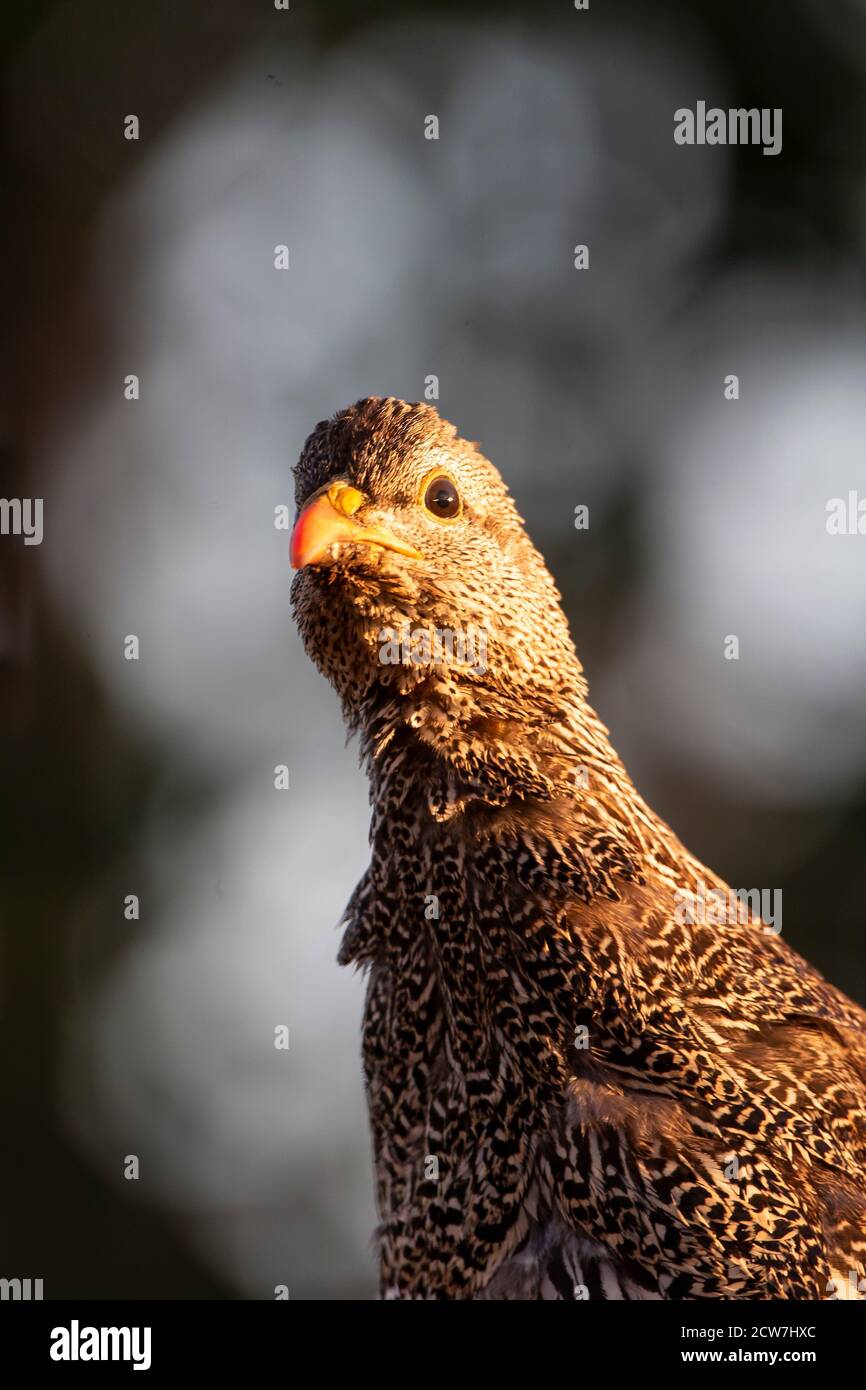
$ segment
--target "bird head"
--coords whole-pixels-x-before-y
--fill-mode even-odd
[[[491,758],[493,748],[516,750],[536,731],[550,726],[583,690],[582,678],[554,582],[527,535],[511,497],[495,467],[430,406],[388,398],[368,398],[316,426],[305,445],[295,471],[297,514],[291,542],[293,608],[307,652],[339,692],[350,727],[360,728],[373,755],[390,743],[409,740],[466,772]]]

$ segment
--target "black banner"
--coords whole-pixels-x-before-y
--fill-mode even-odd
[[[0,1310],[0,1335],[4,1365],[45,1374],[59,1381],[72,1375],[92,1377],[108,1367],[113,1375],[142,1373],[152,1379],[184,1372],[225,1376],[249,1371],[252,1364],[260,1374],[299,1369],[298,1357],[315,1353],[323,1368],[349,1350],[356,1325],[334,1332],[333,1319],[343,1317],[338,1305],[247,1302],[105,1302],[5,1303]],[[825,1380],[829,1372],[856,1364],[863,1335],[861,1316],[831,1303],[585,1303],[568,1314],[565,1323],[526,1324],[533,1333],[544,1327],[573,1336],[577,1368],[588,1359],[608,1358],[619,1376],[630,1371],[664,1375],[676,1367],[687,1368],[761,1366],[770,1373],[801,1365]],[[396,1352],[400,1335],[422,1336],[455,1330],[480,1347],[499,1319],[453,1323],[454,1314],[422,1315],[368,1306],[364,1316],[363,1339],[387,1337],[386,1348]]]

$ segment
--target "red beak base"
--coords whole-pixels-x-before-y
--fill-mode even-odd
[[[290,560],[293,569],[301,569],[307,566],[326,564],[332,557],[333,547],[343,543],[376,545],[416,559],[421,559],[420,553],[383,528],[366,528],[353,519],[353,515],[366,501],[362,493],[342,480],[330,485],[327,490],[314,497],[299,514],[292,533],[290,545]]]

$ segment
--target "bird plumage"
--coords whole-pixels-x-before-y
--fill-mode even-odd
[[[357,730],[372,789],[371,864],[348,904],[340,959],[369,971],[362,1055],[375,1156],[382,1293],[402,1298],[844,1298],[866,1274],[866,1016],[749,911],[721,925],[682,910],[700,892],[727,892],[726,885],[692,856],[638,795],[592,707],[555,586],[495,468],[430,407],[371,397],[316,427],[295,470],[299,507],[349,484],[355,512],[294,579],[293,604],[306,649],[339,693],[350,729]],[[469,630],[487,634],[484,666],[446,659],[383,661],[383,632]],[[445,522],[425,509],[420,488],[438,470],[455,482],[461,514]],[[411,556],[365,539],[352,526],[396,537]]]

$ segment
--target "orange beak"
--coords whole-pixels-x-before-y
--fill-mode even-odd
[[[332,546],[344,543],[376,545],[416,559],[421,559],[420,553],[386,530],[379,528],[366,528],[353,519],[353,514],[367,501],[362,493],[344,481],[336,481],[314,497],[298,516],[292,534],[290,546],[290,559],[293,570],[324,563],[331,557]]]

